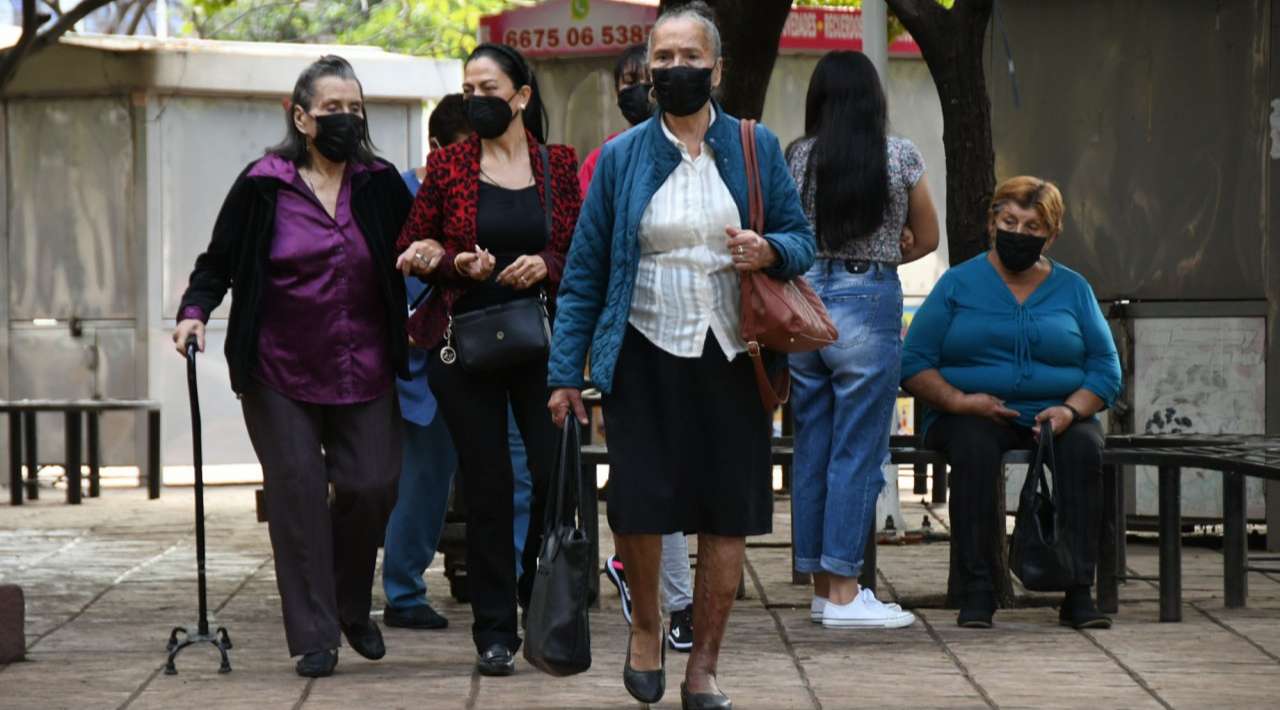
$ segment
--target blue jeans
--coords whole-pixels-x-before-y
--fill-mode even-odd
[[[872,263],[866,273],[850,273],[842,260],[818,259],[806,276],[826,306],[839,331],[838,342],[821,350],[790,356],[795,437],[792,497],[796,570],[803,573],[830,573],[844,577],[857,577],[862,570],[865,546],[875,515],[877,498],[884,483],[883,465],[888,461],[888,448],[900,376],[902,297],[900,282],[895,267]]]
[[[438,413],[426,427],[404,420],[405,434],[403,438],[402,465],[397,502],[389,520],[384,544],[383,585],[388,607],[404,610],[427,605],[427,589],[424,573],[434,558],[447,510],[452,479],[457,466],[457,457],[443,416]],[[518,578],[521,565],[520,557],[528,527],[532,492],[532,479],[528,467],[524,444],[509,408],[508,434],[516,485],[514,495],[516,564]]]

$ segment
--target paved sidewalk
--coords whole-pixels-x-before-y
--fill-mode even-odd
[[[0,707],[7,708],[383,708],[554,708],[635,707],[619,679],[627,634],[612,587],[604,581],[602,609],[592,616],[595,659],[590,673],[554,680],[523,664],[512,679],[481,678],[474,673],[468,609],[449,600],[438,560],[429,577],[433,601],[452,623],[443,633],[386,629],[388,658],[374,664],[344,648],[337,676],[313,682],[295,677],[287,657],[265,525],[255,523],[252,487],[213,488],[208,492],[210,604],[233,638],[233,674],[219,676],[213,649],[184,652],[176,678],[160,673],[166,636],[174,624],[195,624],[194,540],[190,488],[167,488],[161,501],[148,501],[140,490],[113,490],[78,507],[65,506],[52,494],[21,508],[0,507],[0,583],[18,583],[26,589],[28,662],[0,666]],[[1186,548],[1184,623],[1159,624],[1155,587],[1142,581],[1122,586],[1120,615],[1111,631],[1078,632],[1058,627],[1052,598],[1030,598],[1026,607],[999,613],[990,632],[957,629],[953,611],[933,608],[946,584],[947,544],[880,547],[880,595],[916,605],[921,621],[909,629],[883,632],[831,632],[808,622],[808,592],[790,583],[787,502],[778,501],[775,535],[754,541],[748,555],[748,598],[735,608],[721,665],[721,682],[740,708],[919,708],[952,707],[1204,708],[1280,706],[1280,575],[1250,575],[1250,609],[1229,611],[1222,608],[1221,555],[1203,546]],[[1137,573],[1155,574],[1155,546],[1139,542],[1129,547],[1129,565]],[[659,708],[679,707],[678,681],[687,656],[669,653],[669,694]],[[909,521],[933,514],[936,527],[945,526],[945,509],[930,513],[908,494],[903,501]]]

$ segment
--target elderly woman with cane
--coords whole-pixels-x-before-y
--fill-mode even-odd
[[[386,654],[381,632],[369,616],[375,563],[400,473],[400,414],[394,383],[396,373],[406,376],[405,285],[396,267],[395,242],[410,209],[412,198],[393,165],[375,156],[368,134],[362,88],[349,62],[333,55],[319,58],[299,75],[286,114],[286,138],[237,177],[218,215],[209,248],[198,257],[182,300],[174,340],[181,353],[190,336],[204,349],[206,321],[230,289],[233,296],[225,343],[232,388],[241,398],[247,430],[263,469],[268,523],[290,655],[301,656],[295,671],[303,677],[329,676],[337,664],[340,631],[359,655],[375,660]]]

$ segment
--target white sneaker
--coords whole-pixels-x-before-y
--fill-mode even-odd
[[[816,596],[811,600],[810,619],[812,623],[819,624],[823,624],[823,616],[826,606],[830,603],[828,599],[823,597]],[[888,603],[883,605],[895,611],[902,611],[901,606],[896,603]]]
[[[857,597],[848,604],[840,605],[828,602],[823,610],[822,623],[825,628],[900,628],[912,625],[917,617],[895,605],[887,605],[880,602],[871,590],[864,588]]]
[[[825,608],[829,603],[828,599],[818,596],[814,596],[811,602],[810,619],[814,624],[822,624]]]

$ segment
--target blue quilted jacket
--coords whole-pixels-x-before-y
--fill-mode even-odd
[[[548,378],[549,386],[581,388],[589,348],[592,382],[605,393],[611,392],[615,365],[628,323],[639,258],[638,229],[647,205],[681,160],[679,150],[667,139],[657,118],[652,118],[605,144],[577,223],[559,291]],[[806,272],[815,258],[815,240],[776,136],[761,125],[755,131],[766,217],[765,237],[779,254],[779,262],[767,272],[776,278],[788,279]],[[714,154],[718,170],[738,206],[743,226],[748,224],[748,190],[739,121],[716,107],[717,116],[705,139]]]

